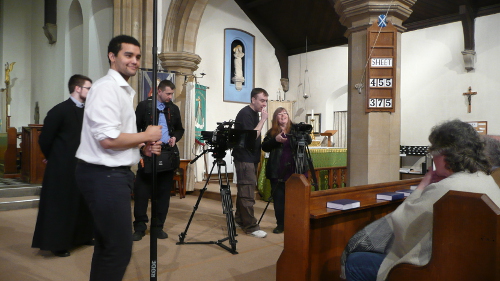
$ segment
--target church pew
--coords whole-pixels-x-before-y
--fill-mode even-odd
[[[411,185],[417,185],[421,179],[413,179],[391,182],[310,192],[309,181],[302,175],[294,174],[286,183],[284,249],[277,262],[277,280],[340,280],[340,257],[350,237],[369,223],[393,211],[404,200],[390,201],[376,200],[377,193],[410,188]],[[326,202],[342,198],[355,199],[361,202],[361,208],[342,211],[326,208]]]
[[[424,266],[418,266],[407,264],[400,264],[394,267],[389,274],[388,281],[394,281],[403,280],[407,281],[428,280],[453,280],[458,281],[465,280],[500,280],[500,208],[493,203],[488,196],[483,194],[454,191],[450,191],[434,204],[434,214],[432,256],[430,262]]]

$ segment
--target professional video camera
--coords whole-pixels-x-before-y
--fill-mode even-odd
[[[213,153],[213,158],[218,159],[224,158],[226,154],[226,150],[239,146],[243,147],[253,152],[253,148],[255,141],[257,135],[255,130],[243,130],[233,129],[235,122],[230,120],[231,121],[218,122],[217,130],[211,131],[201,131],[202,139],[211,147],[207,150]]]
[[[312,130],[312,126],[311,124],[307,124],[303,122],[299,122],[301,123],[296,123],[292,124],[292,131],[296,133],[296,135],[307,135],[311,134]]]
[[[309,170],[313,179],[313,185],[317,190],[317,180],[314,172],[314,168],[308,146],[312,140],[310,135],[312,132],[312,125],[301,122],[300,123],[292,124],[292,128],[289,137],[291,137],[291,143],[295,165],[295,173],[300,174],[304,174]]]

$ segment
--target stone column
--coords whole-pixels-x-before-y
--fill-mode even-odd
[[[114,11],[113,36],[124,34],[136,38],[139,42],[143,42],[143,30],[142,25],[143,19],[143,7],[146,0],[137,1],[138,0],[114,0]],[[139,75],[136,75],[129,80],[129,84],[139,93],[138,89],[139,87]],[[142,55],[146,52],[151,53],[151,47],[149,49],[142,44],[141,49]],[[144,67],[145,60],[141,58],[141,67]],[[146,16],[150,15],[146,12]],[[138,102],[136,98],[134,102]],[[151,0],[147,0],[147,1],[151,2]]]
[[[384,182],[399,180],[400,159],[399,155],[400,137],[400,109],[400,83],[396,83],[395,96],[395,112],[376,112],[366,113],[366,73],[365,69],[368,57],[367,42],[367,28],[376,21],[379,15],[384,14],[389,10],[387,18],[398,29],[397,40],[397,52],[396,59],[397,67],[395,77],[396,81],[400,81],[400,45],[401,33],[405,30],[401,23],[409,17],[412,11],[410,9],[416,0],[377,1],[373,0],[335,0],[335,10],[340,15],[342,24],[348,28],[346,35],[349,43],[348,64],[349,68],[348,83],[348,153],[347,165],[349,178],[347,185],[351,186]],[[354,85],[363,83],[363,87],[359,93]]]

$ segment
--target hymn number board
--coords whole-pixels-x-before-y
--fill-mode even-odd
[[[367,31],[368,41],[367,56],[369,60],[367,72],[367,91],[366,112],[382,111],[389,112],[395,112],[395,95],[396,85],[395,77],[396,73],[397,31],[390,21],[387,26],[380,28],[375,21],[372,26]]]

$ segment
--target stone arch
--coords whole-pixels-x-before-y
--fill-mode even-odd
[[[165,24],[162,48],[162,52],[187,52],[194,53],[196,45],[196,39],[201,19],[206,6],[209,0],[173,0],[170,5]]]
[[[190,74],[197,69],[201,58],[194,53],[196,46],[197,35],[202,16],[208,1],[209,0],[173,0],[170,5],[165,23],[164,32],[162,43],[162,51],[159,57],[162,62],[163,67],[169,69],[174,68]]]
[[[68,19],[67,32],[68,38],[67,42],[68,46],[66,54],[67,60],[69,63],[67,71],[65,73],[70,76],[76,73],[83,73],[83,64],[84,60],[83,51],[83,16],[81,4],[78,0],[73,0],[69,8],[68,15]]]

